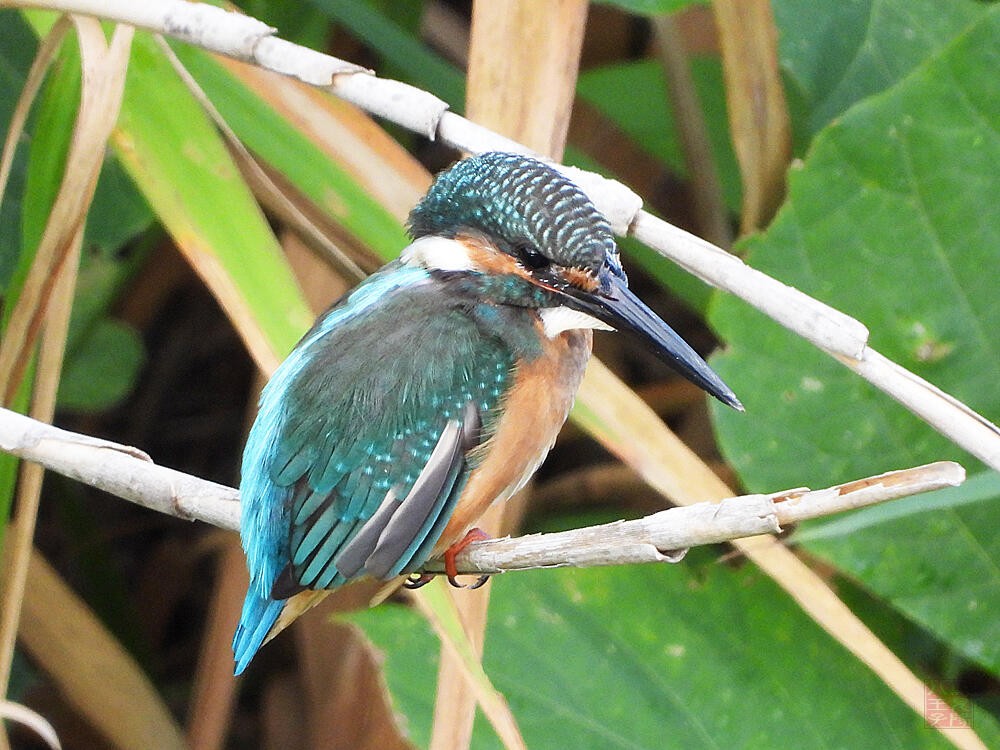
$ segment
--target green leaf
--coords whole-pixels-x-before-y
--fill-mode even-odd
[[[1000,560],[1000,539],[994,530],[1000,507],[1000,496],[994,496],[989,501],[954,509],[907,516],[889,523],[861,528],[849,536],[826,536],[810,540],[807,545],[811,552],[833,562],[892,603],[912,619],[925,625],[965,656],[997,672],[1000,661],[1000,621],[996,616],[1000,576],[997,565]]]
[[[318,207],[361,242],[374,250],[385,260],[393,259],[408,242],[404,228],[340,166],[333,161],[314,143],[208,54],[188,45],[174,44],[175,52],[243,143],[258,156],[277,170]]]
[[[501,576],[494,582],[484,660],[487,673],[509,702],[529,747],[535,749],[577,747],[626,748],[769,748],[789,746],[789,731],[794,731],[795,748],[949,747],[948,742],[899,700],[885,685],[817,626],[765,576],[750,565],[738,570],[718,564],[710,550],[701,550],[682,565],[538,571]],[[426,748],[432,714],[436,645],[418,616],[398,608],[381,608],[353,618],[386,655],[386,675],[396,708],[404,714],[412,740]],[[480,716],[473,747],[494,747]]]
[[[154,215],[143,197],[117,159],[109,155],[104,161],[92,202],[87,215],[84,240],[84,247],[89,250],[98,249],[104,256],[118,252],[125,244],[150,227],[154,221]]]
[[[148,255],[152,242],[147,240],[128,250],[122,249],[121,254],[101,253],[98,247],[90,247],[81,260],[67,341],[67,354],[71,356],[81,340],[89,335],[89,329],[107,315],[118,299],[127,282],[140,267]],[[151,235],[154,241],[163,239],[158,231]]]
[[[86,335],[67,356],[60,382],[58,394],[58,404],[61,409],[87,413],[97,412],[114,406],[131,392],[145,358],[143,343],[134,328],[120,321],[109,319],[104,319],[89,328]]]
[[[790,105],[797,142],[803,147],[813,135],[860,99],[886,89],[906,76],[926,59],[939,51],[985,12],[985,4],[967,0],[849,0],[840,2],[818,3],[813,0],[772,0],[773,13],[779,33],[779,57],[789,87]]]
[[[209,284],[257,357],[274,361],[288,353],[313,319],[276,239],[213,126],[147,33],[135,34],[121,114],[112,140],[120,159],[158,217]]]
[[[6,136],[13,113],[37,49],[37,39],[16,10],[0,11],[0,25],[5,31],[0,37],[0,131]],[[20,223],[27,167],[27,153],[26,144],[31,142],[30,124],[22,139],[26,141],[16,151],[11,171],[0,208],[0,293],[4,292],[16,265],[22,247]]]
[[[39,96],[30,151],[27,155],[24,179],[24,194],[32,199],[21,202],[21,224],[16,243],[11,242],[10,247],[17,247],[16,262],[10,262],[8,268],[12,269],[4,293],[1,327],[6,328],[11,313],[19,298],[49,217],[49,213],[62,181],[62,174],[72,135],[80,96],[81,80],[79,53],[75,37],[69,37],[62,45]],[[8,519],[17,478],[18,460],[4,453],[0,458],[0,520]],[[6,406],[26,414],[31,401],[35,361],[32,354],[12,403]],[[0,549],[5,525],[0,526]]]
[[[63,174],[79,106],[81,85],[80,56],[75,36],[69,34],[54,61],[37,103],[38,110],[29,156],[24,194],[32,198],[24,202],[21,218],[21,237],[22,247],[19,263],[11,283],[11,296],[6,302],[5,313],[11,310],[27,275],[48,222],[51,209],[63,180]]]
[[[996,287],[1000,267],[1000,93],[994,81],[1000,58],[1000,8],[994,6],[969,30],[892,89],[857,105],[819,135],[804,165],[790,174],[788,201],[767,232],[742,244],[750,263],[860,319],[870,327],[871,346],[987,415],[1000,414],[1000,350],[995,333],[1000,327]],[[824,486],[893,469],[951,457],[976,472],[980,464],[860,378],[734,298],[718,296],[710,320],[730,347],[713,363],[748,406],[745,418],[712,408],[721,448],[750,492],[802,485]],[[970,658],[1000,674],[1000,633],[994,613],[1000,609],[1000,543],[994,531],[996,502],[979,502],[894,520],[851,536],[806,544]]]

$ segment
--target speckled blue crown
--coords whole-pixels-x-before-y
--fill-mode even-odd
[[[501,152],[488,152],[460,161],[439,175],[424,199],[412,211],[409,218],[410,233],[415,238],[427,235],[453,236],[462,227],[477,229],[506,243],[505,251],[524,246],[532,247],[561,266],[586,269],[596,274],[605,262],[614,275],[623,276],[617,247],[610,226],[583,191],[551,166],[527,156]]]

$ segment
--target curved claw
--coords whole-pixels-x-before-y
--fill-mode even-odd
[[[403,583],[403,587],[407,589],[414,590],[420,588],[430,582],[435,577],[434,574],[426,573],[412,573]]]
[[[447,576],[450,585],[456,588],[461,588],[471,590],[477,589],[483,586],[491,577],[489,574],[484,574],[479,576],[475,583],[469,584],[468,585],[459,583],[454,576]]]

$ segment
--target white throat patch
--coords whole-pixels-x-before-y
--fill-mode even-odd
[[[548,308],[543,308],[538,311],[542,321],[545,334],[550,339],[565,331],[577,329],[593,329],[613,331],[615,329],[607,324],[583,312],[563,306]]]
[[[400,258],[408,265],[432,270],[449,271],[478,271],[482,270],[470,259],[467,247],[457,240],[436,236],[424,236],[416,240],[403,250]]]

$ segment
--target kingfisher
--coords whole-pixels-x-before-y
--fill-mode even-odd
[[[462,160],[440,174],[409,216],[410,246],[321,315],[265,386],[243,456],[241,478],[241,536],[251,580],[233,643],[237,675],[245,669],[274,626],[290,597],[305,590],[328,590],[363,576],[389,581],[416,573],[427,560],[444,555],[449,578],[455,583],[454,553],[467,541],[478,517],[494,502],[506,500],[523,486],[550,450],[572,404],[591,352],[593,328],[631,332],[681,374],[729,406],[742,410],[739,400],[691,347],[629,290],[611,227],[584,192],[552,166],[524,155],[492,151]]]

